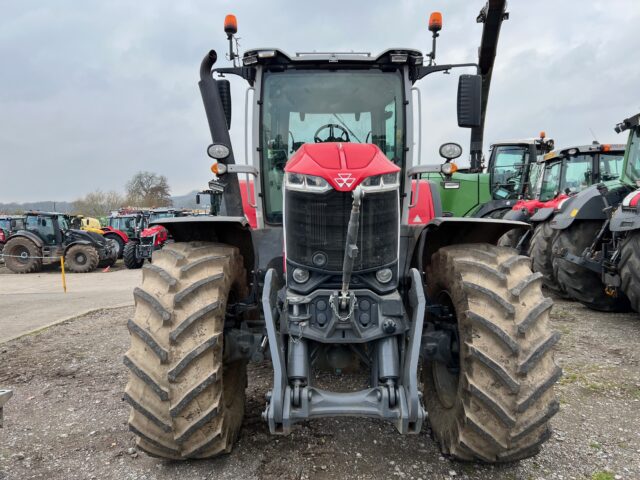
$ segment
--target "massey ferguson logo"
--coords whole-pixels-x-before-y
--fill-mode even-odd
[[[346,186],[346,187],[350,188],[353,183],[355,182],[355,178],[353,177],[351,173],[339,173],[337,178],[334,178],[334,180],[339,187],[342,188]]]

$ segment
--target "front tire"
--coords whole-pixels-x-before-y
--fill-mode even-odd
[[[26,273],[31,273],[40,271],[42,267],[42,258],[37,258],[42,256],[42,251],[34,242],[27,238],[23,237],[14,237],[7,242],[2,251],[5,264],[12,272],[21,274]]]
[[[606,295],[605,287],[599,274],[578,265],[558,256],[565,249],[570,253],[577,256],[581,256],[585,249],[592,244],[598,232],[602,226],[602,222],[594,221],[576,221],[568,228],[559,232],[552,245],[553,255],[553,272],[560,288],[567,293],[570,297],[591,309],[606,312],[626,312],[630,310],[629,301],[621,291],[617,297]]]
[[[628,298],[632,307],[635,311],[640,313],[640,232],[630,232],[624,240],[621,246],[621,255],[618,267],[621,279],[621,288],[623,292]]]
[[[124,398],[132,407],[128,423],[131,431],[137,436],[137,447],[153,456],[172,459],[206,458],[229,452],[239,433],[244,413],[246,378],[246,361],[227,362],[223,343],[225,312],[231,297],[242,299],[246,294],[246,274],[237,247],[203,242],[176,242],[153,254],[154,263],[144,265],[142,288],[135,288],[136,308],[134,318],[128,324],[132,343],[123,360],[130,372]]]
[[[540,275],[531,272],[529,258],[517,255],[512,249],[480,244],[446,246],[436,252],[427,271],[427,287],[429,298],[441,304],[449,304],[455,317],[447,326],[440,324],[440,328],[454,329],[457,340],[452,343],[453,363],[447,366],[435,361],[425,361],[422,369],[423,391],[432,431],[443,452],[459,460],[495,463],[514,461],[534,456],[551,434],[549,419],[560,409],[552,388],[563,372],[554,362],[552,349],[559,338],[559,333],[550,331],[549,317],[552,301],[541,294]],[[434,326],[434,319],[427,317],[427,324]]]
[[[123,259],[125,266],[129,269],[138,269],[142,267],[144,263],[144,259],[138,257],[137,250],[138,242],[134,240],[130,240],[124,247],[123,255]]]
[[[65,253],[65,266],[70,272],[77,273],[87,273],[96,269],[99,262],[99,255],[96,249],[92,245],[77,244],[70,247]]]

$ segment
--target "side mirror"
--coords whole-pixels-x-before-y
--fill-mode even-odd
[[[457,114],[459,127],[468,128],[479,127],[481,124],[481,108],[482,86],[482,77],[479,75],[472,75],[464,74],[459,77],[457,97]]]
[[[229,80],[222,79],[216,81],[224,112],[227,124],[227,128],[229,129],[231,124],[232,112],[231,89]]]
[[[199,206],[200,202],[200,194],[196,194],[196,204],[198,204]]]

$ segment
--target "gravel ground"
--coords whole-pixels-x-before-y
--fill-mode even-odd
[[[640,318],[634,314],[599,314],[574,303],[558,300],[552,314],[554,326],[564,334],[555,356],[566,373],[557,388],[562,408],[553,421],[554,435],[537,457],[515,464],[496,467],[451,461],[442,457],[427,431],[417,436],[399,436],[391,426],[377,421],[362,419],[319,420],[301,425],[288,437],[271,437],[260,415],[271,379],[269,364],[250,365],[247,411],[240,440],[232,454],[213,460],[178,463],[156,460],[136,451],[133,435],[127,431],[128,406],[120,399],[128,376],[121,360],[129,342],[125,324],[134,311],[130,308],[94,313],[35,335],[0,345],[0,386],[13,388],[15,395],[5,408],[5,428],[0,431],[0,479],[101,479],[316,478],[487,479],[640,479]]]

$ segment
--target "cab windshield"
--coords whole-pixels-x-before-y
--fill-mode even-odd
[[[628,148],[628,156],[626,172],[626,176],[633,182],[637,184],[640,179],[640,128],[636,127],[633,132]]]
[[[544,202],[551,200],[556,197],[559,191],[562,167],[563,161],[559,161],[545,165],[542,180],[539,184],[538,195],[539,200]]]
[[[176,215],[172,212],[163,212],[161,213],[152,213],[149,218],[149,223],[150,223],[159,219],[164,218],[168,218],[173,217]]]
[[[600,153],[600,165],[599,169],[600,173],[600,181],[606,181],[615,180],[621,177],[624,161],[624,152],[620,152],[618,153]]]
[[[523,173],[529,160],[529,147],[524,145],[520,146],[514,145],[500,145],[493,148],[493,166],[491,184],[494,199],[499,199],[518,198],[522,190]]]
[[[264,72],[260,144],[261,148],[266,222],[273,223],[282,223],[282,182],[284,167],[289,158],[305,143],[336,142],[375,143],[388,158],[402,168],[404,164],[404,134],[403,79],[400,71],[383,72],[377,69],[328,71],[320,70],[292,70],[284,72]]]
[[[58,215],[57,220],[58,218],[58,223],[60,230],[65,231],[69,230],[71,228],[67,217],[62,215]]]

